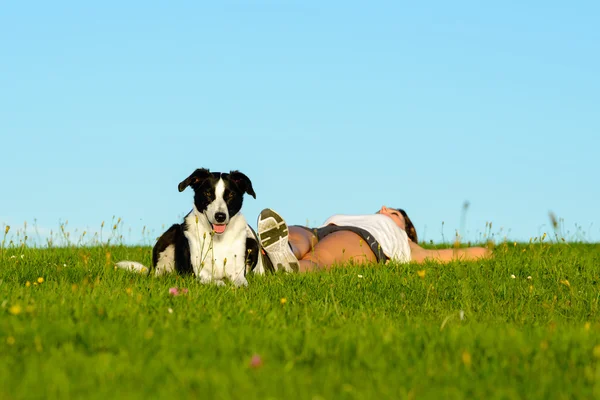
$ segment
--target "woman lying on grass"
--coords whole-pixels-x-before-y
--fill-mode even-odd
[[[491,253],[488,249],[481,247],[443,249],[425,249],[419,246],[415,228],[404,210],[383,206],[376,214],[364,215],[333,215],[320,227],[311,229],[303,226],[288,226],[280,215],[270,209],[266,209],[261,212],[258,219],[258,233],[261,244],[270,262],[278,270],[303,272],[321,269],[348,262],[359,263],[374,263],[392,260],[405,263],[410,262],[420,263],[429,260],[441,262],[449,262],[453,260],[471,260],[490,257]]]

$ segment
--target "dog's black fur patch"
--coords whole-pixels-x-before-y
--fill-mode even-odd
[[[188,241],[184,234],[184,224],[174,224],[159,238],[153,249],[152,260],[155,269],[159,259],[160,253],[166,250],[168,246],[173,245],[174,247],[174,259],[176,272],[183,275],[188,274],[192,274],[193,270],[190,258],[190,250]]]

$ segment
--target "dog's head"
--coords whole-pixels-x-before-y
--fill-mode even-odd
[[[244,174],[236,170],[229,173],[225,173],[211,172],[207,169],[201,168],[196,170],[188,177],[179,184],[178,188],[180,192],[191,186],[195,193],[194,198],[194,205],[199,212],[204,213],[216,234],[223,234],[226,230],[228,224],[231,218],[239,212],[242,206],[244,193],[247,193],[253,197],[256,198],[250,179]]]

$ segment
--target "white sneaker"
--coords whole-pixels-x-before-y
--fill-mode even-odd
[[[268,257],[272,263],[275,270],[283,270],[287,272],[298,272],[299,268],[299,263],[297,259],[290,248],[288,239],[289,235],[288,227],[282,217],[274,211],[267,208],[262,211],[259,215],[257,224],[258,228],[258,235],[261,246],[265,251]]]

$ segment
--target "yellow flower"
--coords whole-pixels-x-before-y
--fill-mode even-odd
[[[127,288],[126,291],[127,294],[130,295],[132,294],[132,290],[131,288]]]
[[[426,271],[424,270],[418,270],[417,273],[418,276],[423,279],[425,277],[426,273]]]
[[[469,367],[471,366],[472,360],[471,356],[469,352],[465,350],[464,352],[463,350],[462,356],[461,356],[463,364],[467,367]]]
[[[281,298],[280,301],[280,302],[283,306],[287,301],[287,299],[285,298]]]
[[[14,305],[10,307],[8,311],[9,311],[10,314],[15,315],[19,315],[22,311],[22,307],[19,305]]]
[[[590,322],[586,322],[584,326],[584,329],[587,331],[589,331],[591,326],[591,323]]]
[[[600,345],[596,345],[593,349],[593,354],[595,358],[600,358]]]
[[[30,287],[31,286],[31,282],[29,281],[27,281],[25,285],[26,287]]]
[[[565,279],[566,280],[561,280],[560,283],[568,287],[570,287],[570,285],[569,281]]]
[[[44,278],[43,277],[39,277],[37,280],[37,282],[41,284],[42,283],[44,282]]]

